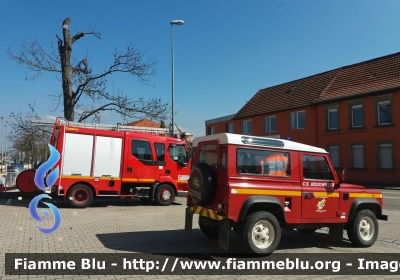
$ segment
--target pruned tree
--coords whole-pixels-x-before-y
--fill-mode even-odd
[[[20,112],[18,113],[12,112],[10,116],[11,119],[12,120],[6,123],[11,127],[12,131],[9,135],[7,139],[13,143],[13,148],[19,152],[24,153],[25,157],[32,167],[36,161],[44,161],[47,157],[48,151],[47,144],[50,140],[52,127],[47,127],[33,126],[31,123],[32,120],[41,120],[34,108],[35,104],[29,104],[30,111],[25,115]]]
[[[19,53],[13,53],[9,47],[8,52],[9,57],[30,71],[27,75],[27,80],[33,80],[46,72],[52,72],[61,75],[62,91],[59,95],[49,95],[57,102],[54,110],[58,108],[59,104],[63,104],[64,117],[68,120],[81,122],[89,120],[100,122],[101,113],[107,111],[113,111],[119,114],[125,121],[145,117],[158,120],[164,119],[167,115],[169,110],[168,104],[157,98],[146,98],[141,97],[133,99],[119,91],[115,92],[108,91],[107,76],[117,73],[127,73],[136,77],[147,86],[151,76],[155,75],[155,61],[144,58],[145,52],[140,51],[129,45],[125,51],[121,52],[116,49],[113,53],[113,64],[98,73],[91,67],[87,56],[80,60],[72,59],[72,48],[75,43],[86,35],[92,35],[100,39],[101,34],[95,30],[79,32],[72,36],[70,32],[70,18],[66,18],[62,23],[63,40],[57,34],[57,51],[53,45],[51,51],[46,51],[37,40],[23,43]]]

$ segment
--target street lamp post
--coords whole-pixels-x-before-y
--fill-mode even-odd
[[[174,119],[174,43],[173,26],[176,25],[183,25],[185,21],[181,20],[173,20],[175,21],[171,21],[171,33],[172,59],[172,124],[170,129],[170,133],[173,137],[174,133],[174,128],[175,124]]]

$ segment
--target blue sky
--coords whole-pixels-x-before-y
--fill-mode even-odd
[[[88,53],[93,67],[99,71],[111,63],[111,52],[116,48],[123,50],[127,44],[131,44],[158,62],[156,66],[157,74],[151,78],[152,87],[145,86],[134,77],[127,74],[112,75],[108,79],[110,87],[123,92],[133,98],[144,97],[158,97],[171,105],[171,20],[184,20],[184,26],[174,26],[175,60],[175,120],[178,125],[197,136],[205,135],[205,120],[236,113],[258,90],[340,67],[386,55],[400,51],[400,1],[350,1],[346,0],[330,1],[278,1],[256,0],[241,1],[213,0],[193,1],[183,0],[81,1],[12,1],[0,0],[0,98],[0,115],[7,119],[11,112],[28,112],[28,103],[36,102],[36,110],[42,116],[62,116],[61,108],[55,112],[51,112],[52,103],[47,96],[61,92],[61,83],[54,74],[45,74],[31,82],[25,80],[27,70],[8,58],[6,51],[9,47],[16,53],[24,41],[38,40],[45,49],[50,49],[51,42],[56,43],[56,34],[62,36],[62,21],[67,17],[71,18],[71,33],[95,29],[101,33],[102,39],[87,35],[75,43],[73,51],[77,59]],[[110,115],[103,118],[102,123],[114,123],[122,121],[116,116]]]

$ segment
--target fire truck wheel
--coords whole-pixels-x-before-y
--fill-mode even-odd
[[[67,196],[68,202],[71,207],[78,208],[85,208],[90,205],[93,199],[93,193],[91,189],[91,188],[86,185],[82,184],[78,184],[73,186],[69,189]]]
[[[219,227],[218,223],[213,224],[213,220],[205,218],[206,217],[200,216],[199,217],[199,222],[198,220],[200,230],[201,230],[203,234],[210,238],[215,239],[217,239],[219,235]]]
[[[377,239],[379,228],[378,222],[376,217],[374,213],[367,209],[363,209],[365,210],[358,211],[355,216],[355,219],[348,224],[347,232],[349,239],[353,245],[360,247],[369,247],[373,245]]]
[[[249,253],[254,253],[260,255],[268,255],[272,253],[278,246],[280,242],[281,236],[281,229],[278,221],[274,215],[268,212],[260,211],[261,212],[256,212],[246,217],[246,218],[240,225],[239,236],[242,243]]]
[[[156,204],[161,206],[165,206],[169,205],[174,201],[175,197],[175,192],[173,188],[170,185],[166,184],[161,184],[161,185],[157,187],[156,191],[155,200]]]
[[[198,163],[192,168],[189,180],[189,193],[192,199],[197,205],[204,206],[209,205],[212,201],[214,197],[216,186],[216,180],[215,171],[206,163]]]

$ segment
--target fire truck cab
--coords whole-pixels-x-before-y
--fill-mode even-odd
[[[188,179],[190,170],[189,161],[189,153],[186,141],[172,137],[157,135],[145,131],[141,132],[133,131],[135,127],[124,127],[120,126],[112,129],[105,129],[95,125],[90,126],[82,124],[69,122],[63,123],[57,120],[55,125],[50,143],[60,154],[60,159],[57,165],[60,171],[59,176],[53,187],[49,187],[46,192],[63,198],[73,207],[83,208],[89,206],[95,196],[107,196],[130,197],[138,198],[145,201],[154,202],[158,205],[168,205],[172,203],[176,195],[185,196],[188,189]],[[22,191],[27,193],[37,191],[34,182],[35,170],[26,170],[17,179],[17,185]]]
[[[232,228],[239,236],[243,246],[248,252],[267,256],[278,247],[281,237],[281,229],[296,230],[301,233],[310,234],[323,227],[329,227],[329,237],[337,241],[343,241],[343,229],[347,230],[348,239],[356,246],[365,247],[373,245],[378,235],[378,219],[387,220],[387,216],[382,214],[383,200],[382,193],[377,190],[367,189],[362,186],[345,183],[340,181],[335,171],[328,154],[324,149],[286,140],[225,133],[198,137],[193,141],[192,154],[192,166],[189,183],[185,224],[185,230],[191,232],[193,215],[198,213],[200,230],[208,237],[217,238],[219,246],[227,251],[229,246],[229,233]]]

